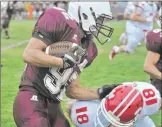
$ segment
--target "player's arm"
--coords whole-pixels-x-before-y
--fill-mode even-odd
[[[160,58],[160,54],[150,51],[148,51],[144,65],[144,71],[149,74],[150,74],[151,77],[162,80],[162,73],[157,69],[156,65],[158,61]]]
[[[23,54],[23,58],[24,62],[32,64],[37,66],[44,67],[54,66],[63,67],[63,60],[60,58],[53,56],[48,55],[43,51],[47,46],[44,42],[39,39],[33,37],[33,39],[32,37],[29,43],[25,49]]]
[[[66,95],[70,98],[80,100],[92,100],[101,99],[103,98],[113,90],[117,85],[105,85],[100,88],[96,89],[89,89],[84,87],[80,85],[80,80],[79,75],[76,79],[71,82],[72,83],[67,86]]]
[[[39,18],[34,28],[32,35],[32,37],[29,43],[24,52],[23,57],[24,61],[31,64],[42,67],[50,67],[55,66],[60,67],[66,69],[70,67],[73,67],[77,61],[77,56],[74,55],[75,50],[77,50],[77,46],[72,47],[72,48],[69,53],[65,54],[63,58],[47,55],[44,51],[47,46],[52,44],[58,41],[58,35],[61,36],[60,29],[60,27],[53,27],[59,24],[60,24],[60,20],[54,20],[51,15],[51,17],[49,17],[49,10],[46,10]],[[50,10],[54,13],[56,11],[52,10]],[[77,55],[79,55],[78,53]],[[48,17],[50,18],[47,18]]]
[[[148,19],[141,17],[141,14],[137,12],[135,12],[131,14],[129,18],[130,20],[142,22],[148,22]]]
[[[145,18],[141,17],[142,12],[143,14],[144,8],[140,6],[142,5],[137,5],[136,8],[135,12],[132,13],[129,18],[131,20],[141,22],[151,22],[153,19],[151,17]]]
[[[56,28],[54,28],[53,27],[54,24],[57,25],[58,21],[54,20],[52,25],[51,22],[53,21],[50,21],[54,19],[50,18],[47,19],[48,15],[48,12],[46,11],[44,11],[42,15],[39,18],[37,22],[34,27],[32,34],[32,38],[31,38],[29,43],[25,49],[24,52],[23,56],[24,62],[32,64],[36,66],[45,67],[57,66],[58,67],[63,67],[63,60],[60,58],[53,56],[47,55],[44,51],[47,46],[55,42],[56,42],[55,31],[56,33]],[[53,29],[52,30],[48,28],[53,28]]]
[[[66,94],[69,98],[80,100],[92,100],[99,99],[99,95],[98,94],[97,89],[88,89],[80,85],[80,78],[78,75],[77,79],[73,80],[67,87]]]

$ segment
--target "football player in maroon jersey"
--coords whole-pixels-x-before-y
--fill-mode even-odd
[[[148,51],[144,65],[144,71],[150,75],[151,82],[160,92],[162,97],[162,30],[160,29],[155,29],[150,31],[149,31],[146,36],[146,47]]]
[[[33,30],[32,37],[29,43],[24,51],[23,58],[27,65],[22,76],[21,82],[19,87],[19,91],[14,102],[13,111],[14,118],[15,122],[18,127],[68,127],[70,126],[62,111],[60,103],[63,98],[65,92],[68,97],[80,100],[90,100],[101,99],[107,95],[115,86],[110,87],[106,85],[100,88],[96,89],[88,89],[81,86],[79,76],[84,67],[88,67],[93,61],[97,55],[97,48],[93,40],[92,33],[98,41],[102,43],[98,35],[101,34],[106,37],[103,43],[107,42],[111,36],[113,30],[111,27],[103,25],[104,19],[108,19],[112,16],[109,16],[110,11],[109,2],[91,2],[93,3],[83,2],[71,3],[69,6],[69,12],[71,15],[68,14],[66,10],[68,3],[64,2],[58,3],[57,1],[56,6],[60,6],[61,5],[64,9],[56,7],[47,9],[43,12],[37,21]],[[80,57],[79,54],[75,56],[74,51],[78,49],[74,47],[73,52],[67,53],[63,58],[47,55],[44,51],[47,46],[54,43],[61,41],[69,41],[81,46],[86,49],[86,54],[82,58],[78,64],[76,57]],[[98,6],[103,7],[103,9],[99,11]],[[105,33],[101,32],[104,28]]]

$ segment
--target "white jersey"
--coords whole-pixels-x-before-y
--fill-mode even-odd
[[[161,96],[159,91],[152,85],[148,83],[140,82],[138,82],[137,88],[140,92],[143,97],[144,102],[143,106],[144,105],[143,109],[141,113],[142,116],[149,116],[154,114],[158,112],[161,106]]]
[[[138,5],[136,5],[136,12],[141,14],[141,17],[144,18],[148,18],[152,20],[152,22],[134,22],[136,27],[141,28],[143,30],[149,30],[153,29],[153,22],[155,15],[156,17],[157,10],[157,6],[153,1],[153,4],[151,5],[147,2],[138,2]]]
[[[157,113],[160,108],[161,100],[160,94],[153,85],[149,84],[150,83],[139,82],[137,86],[136,86],[137,88],[141,93],[144,99],[144,106],[142,111],[140,115],[134,125],[134,127],[155,127],[155,126],[154,122],[147,116]],[[97,110],[100,104],[100,101],[76,101],[73,106],[71,110],[71,117],[73,124],[74,124],[78,127],[95,127],[94,122],[96,115]],[[127,82],[125,83],[122,84],[131,84],[132,86],[132,82]]]
[[[125,9],[124,14],[125,15],[129,15],[130,16],[134,11],[135,13],[136,7],[136,5],[139,3],[137,2],[128,2],[128,3]],[[135,22],[130,20],[129,20],[126,22]]]
[[[97,110],[100,104],[100,101],[96,100],[94,101],[76,101],[73,106],[71,110],[71,119],[73,123],[74,124],[78,127],[94,127],[93,125],[93,121],[94,121]]]

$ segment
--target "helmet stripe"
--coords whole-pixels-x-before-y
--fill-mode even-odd
[[[130,106],[140,93],[139,92],[137,93],[136,94],[131,100],[125,107],[117,116],[118,117],[120,117],[128,108]]]
[[[133,88],[123,100],[118,106],[114,109],[113,114],[116,114],[114,113],[118,111],[118,110],[126,101],[132,94],[135,90],[135,88]]]

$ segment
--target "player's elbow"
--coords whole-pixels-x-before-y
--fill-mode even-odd
[[[79,97],[79,92],[77,88],[77,86],[68,86],[66,92],[66,96],[72,99],[78,99]]]
[[[147,63],[145,63],[143,67],[144,72],[149,73],[150,71],[149,72],[150,68],[150,65]]]
[[[75,88],[74,88],[71,86],[69,86],[66,91],[66,96],[72,99],[75,99],[76,97],[76,95]]]
[[[25,50],[23,54],[23,61],[26,63],[30,63],[30,56],[27,50]]]

